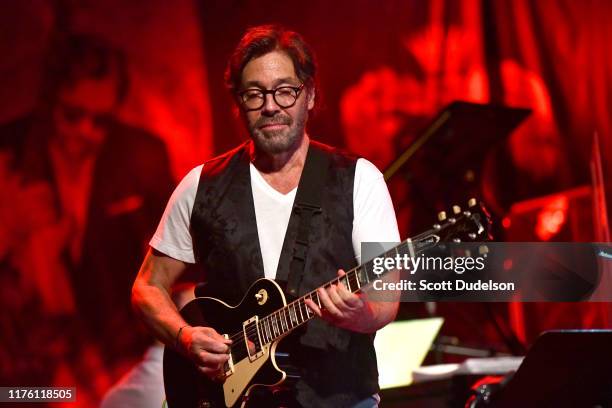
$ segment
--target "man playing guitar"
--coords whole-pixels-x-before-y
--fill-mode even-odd
[[[216,381],[223,381],[234,340],[210,327],[192,326],[179,314],[169,295],[170,288],[190,263],[198,263],[203,267],[206,295],[218,298],[231,305],[238,303],[248,287],[259,278],[275,279],[284,287],[291,268],[292,251],[299,226],[299,214],[295,216],[294,202],[305,164],[311,151],[325,157],[328,169],[324,174],[319,211],[314,213],[309,229],[308,252],[296,296],[311,291],[360,263],[360,242],[377,241],[398,242],[399,236],[394,210],[382,173],[367,160],[354,158],[338,150],[311,140],[306,130],[308,117],[316,103],[316,67],[313,54],[300,35],[277,26],[259,26],[247,30],[229,61],[225,78],[251,139],[238,148],[198,166],[185,176],[171,197],[133,287],[132,302],[145,323],[159,340],[188,357],[202,374]],[[366,295],[353,293],[341,283],[317,290],[320,302],[306,301],[309,311],[322,318],[308,321],[302,330],[283,340],[291,344],[300,378],[294,388],[292,406],[315,407],[378,407],[378,384],[372,334],[396,318],[398,302],[370,302]],[[246,406],[272,406],[252,399]]]

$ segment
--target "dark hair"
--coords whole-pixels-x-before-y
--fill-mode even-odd
[[[228,88],[233,95],[240,89],[243,69],[251,60],[276,50],[286,53],[291,58],[297,76],[308,88],[317,90],[318,85],[316,76],[317,66],[314,54],[301,35],[278,25],[262,25],[248,29],[242,37],[228,62],[225,73],[225,81]]]
[[[70,34],[60,36],[54,39],[47,54],[42,89],[42,96],[43,102],[50,103],[54,102],[60,89],[66,86],[70,86],[83,79],[102,79],[115,76],[117,84],[117,102],[121,102],[127,94],[129,85],[126,62],[124,54],[101,39],[89,34]]]

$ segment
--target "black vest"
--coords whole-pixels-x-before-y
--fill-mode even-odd
[[[193,239],[196,262],[204,268],[205,295],[221,299],[231,305],[237,304],[254,281],[264,277],[263,264],[259,241],[250,178],[249,157],[250,142],[206,162],[202,170],[191,218],[191,234]],[[291,350],[293,363],[301,370],[301,379],[296,385],[298,401],[305,407],[347,407],[378,391],[376,359],[373,346],[373,335],[355,333],[332,326],[320,319],[314,319],[307,323],[305,330],[293,334],[281,341],[281,345]],[[352,243],[353,209],[353,189],[356,159],[328,146],[311,141],[309,148],[320,150],[330,157],[330,167],[321,200],[322,212],[314,216],[311,223],[309,250],[304,273],[299,289],[300,296],[335,278],[339,267],[347,270],[356,266]],[[298,217],[292,213],[285,238],[276,277],[277,282],[287,281],[291,259],[291,247],[296,237]]]

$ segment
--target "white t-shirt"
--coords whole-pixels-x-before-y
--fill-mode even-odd
[[[400,239],[394,210],[388,190],[382,174],[373,164],[364,159],[357,159],[353,192],[354,216],[352,234],[353,248],[357,262],[360,262],[361,242],[398,242]],[[252,192],[265,276],[271,279],[275,277],[284,239],[297,189],[286,194],[282,194],[269,185],[252,163],[250,169]],[[195,263],[192,238],[188,228],[203,164],[191,170],[177,186],[168,203],[158,227],[150,243],[151,247],[173,258],[188,263]]]

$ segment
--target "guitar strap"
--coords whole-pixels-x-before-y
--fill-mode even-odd
[[[321,199],[323,191],[323,186],[327,178],[330,163],[329,156],[319,149],[315,148],[312,144],[309,148],[296,194],[294,205],[294,214],[298,216],[297,234],[292,249],[292,258],[290,263],[286,290],[289,295],[297,297],[300,284],[302,280],[308,254],[309,242],[312,220],[314,215],[321,212]]]

